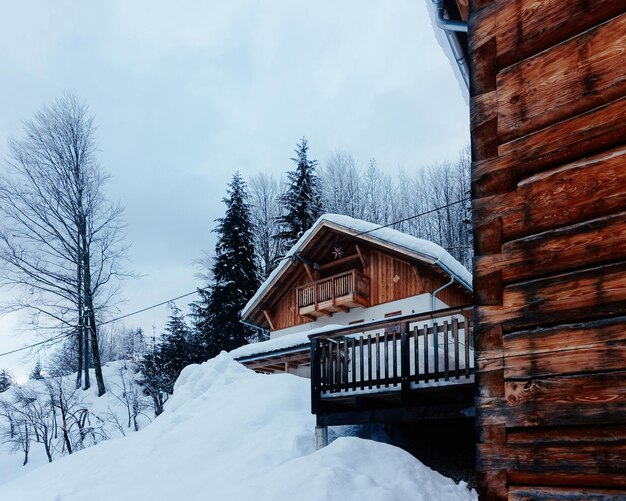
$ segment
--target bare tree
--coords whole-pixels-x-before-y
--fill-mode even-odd
[[[148,407],[146,400],[142,396],[142,388],[136,383],[133,372],[130,368],[128,363],[125,361],[119,365],[117,372],[117,378],[113,383],[115,390],[111,389],[111,394],[125,407],[127,415],[127,428],[139,431],[139,425],[137,420],[140,415],[145,415],[143,411]]]
[[[337,149],[326,159],[321,173],[323,202],[325,210],[332,213],[343,214],[356,218],[362,218],[364,214],[363,193],[364,188],[356,162],[350,153]]]
[[[282,246],[280,239],[273,237],[279,233],[277,218],[280,214],[280,208],[277,200],[280,193],[280,184],[274,177],[266,173],[261,172],[251,178],[249,184],[252,222],[255,228],[254,237],[254,246],[261,280],[265,279],[274,268]]]
[[[73,337],[79,366],[83,369],[83,388],[89,388],[89,361],[93,360],[99,396],[106,392],[101,367],[98,333],[98,319],[111,304],[116,292],[113,279],[124,276],[120,263],[125,254],[121,224],[122,208],[105,200],[103,190],[107,177],[96,162],[95,128],[87,107],[72,95],[67,94],[48,107],[43,108],[24,124],[24,138],[9,141],[8,173],[0,180],[0,264],[0,282],[13,288],[16,294],[8,309],[26,308],[43,314],[53,322],[58,332],[49,338]],[[77,387],[82,382],[80,369],[77,378]]]

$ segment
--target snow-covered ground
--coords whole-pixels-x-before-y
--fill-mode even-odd
[[[386,444],[352,437],[340,437],[323,450],[315,451],[314,419],[309,410],[309,381],[289,374],[258,375],[234,361],[230,355],[224,353],[201,365],[187,367],[177,381],[173,396],[166,405],[165,412],[142,431],[127,435],[124,439],[108,441],[60,459],[0,486],[0,499],[16,501],[123,500],[293,500],[411,500],[446,501],[477,500],[476,493],[429,469],[403,450]]]

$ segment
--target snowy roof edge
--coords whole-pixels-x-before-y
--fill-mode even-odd
[[[325,223],[329,226],[333,226],[356,233],[368,232],[364,235],[358,235],[362,238],[372,240],[382,244],[392,244],[403,248],[411,254],[428,259],[438,266],[446,273],[455,277],[464,286],[472,292],[472,275],[468,270],[444,249],[435,243],[406,234],[397,230],[343,215],[335,214],[322,214],[310,229],[306,231],[292,247],[248,302],[241,312],[241,317],[244,321],[254,307],[289,265],[291,256],[295,255],[297,251],[301,249],[315,232]],[[378,232],[378,236],[373,233]]]

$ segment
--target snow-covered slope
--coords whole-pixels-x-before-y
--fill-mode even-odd
[[[140,387],[134,383],[137,377],[133,363],[129,361],[114,361],[103,366],[103,373],[108,392],[98,398],[93,368],[90,372],[92,387],[86,391],[75,390],[75,375],[67,376],[61,382],[57,377],[48,380],[53,391],[58,391],[59,383],[63,386],[66,403],[73,407],[67,411],[76,414],[80,408],[88,411],[84,421],[85,438],[81,446],[88,447],[95,442],[118,438],[134,432],[134,422],[128,423],[128,412],[125,402],[130,402],[131,397],[138,399],[137,408],[137,425],[140,430],[149,423],[154,415],[149,398],[143,395]],[[0,485],[49,462],[42,443],[34,441],[34,433],[30,433],[31,441],[27,464],[23,466],[24,454],[22,450],[14,450],[14,444],[9,441],[6,416],[2,416],[2,402],[15,402],[16,392],[22,390],[47,400],[50,389],[46,385],[46,380],[30,380],[25,383],[0,394]],[[62,419],[57,410],[57,430],[50,442],[52,456],[54,461],[66,455],[61,429]],[[67,419],[71,434],[75,436],[79,432],[73,426],[73,419]],[[0,500],[11,499],[0,496]]]
[[[98,500],[283,500],[420,500],[437,501],[476,500],[476,494],[431,470],[402,450],[389,445],[356,438],[339,438],[321,451],[314,451],[314,420],[309,411],[309,381],[289,374],[259,375],[234,362],[230,355],[224,353],[200,366],[189,366],[182,373],[164,413],[143,430],[119,440],[105,442],[47,465],[0,487],[0,499],[45,501]]]

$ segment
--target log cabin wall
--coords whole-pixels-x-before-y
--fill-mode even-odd
[[[371,248],[364,247],[363,252],[366,264],[363,268],[363,273],[370,278],[370,307],[426,293],[431,293],[448,281],[449,277],[431,270],[422,265],[417,265],[417,271],[410,262]],[[286,287],[284,293],[272,308],[271,313],[275,330],[282,329],[311,322],[299,315],[296,301],[295,288],[310,282],[302,265],[294,272],[293,285]],[[440,292],[436,297],[449,306],[460,306],[471,304],[472,298],[470,294],[459,286],[455,284]],[[339,320],[341,313],[335,313]],[[328,271],[331,276],[335,271]]]
[[[471,0],[469,48],[472,67],[470,106],[473,162],[472,191],[475,230],[474,288],[475,292],[475,339],[478,367],[477,390],[478,463],[482,500],[575,499],[626,499],[626,218],[626,2],[613,0]]]

